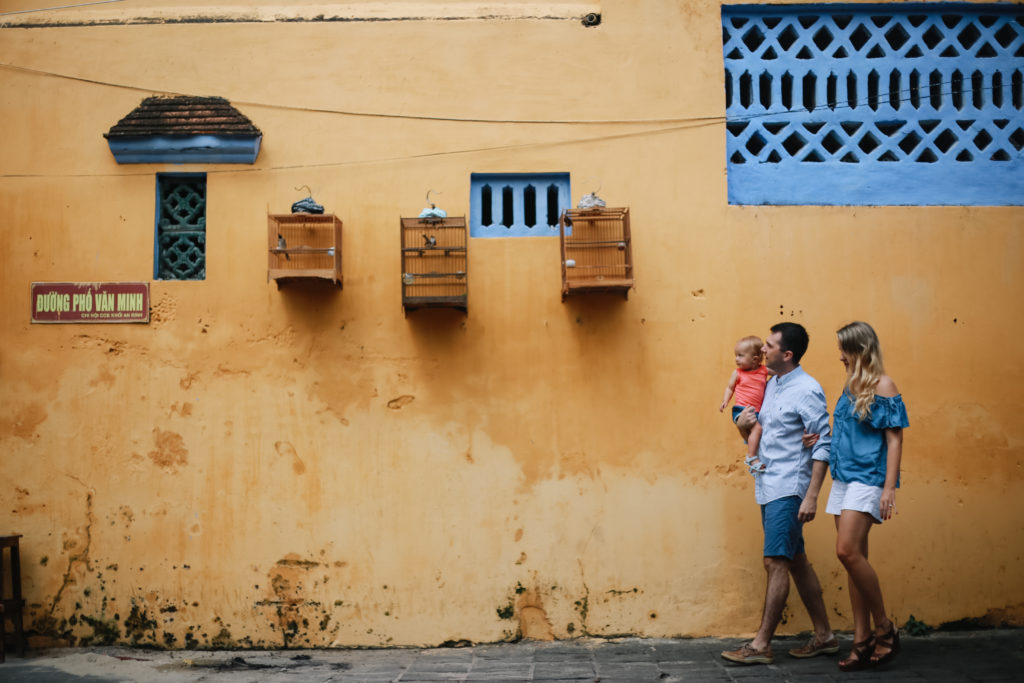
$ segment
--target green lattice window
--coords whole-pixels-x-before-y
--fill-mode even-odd
[[[156,263],[156,279],[205,280],[206,194],[206,175],[157,175],[158,191]]]

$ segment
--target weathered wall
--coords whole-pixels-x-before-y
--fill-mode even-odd
[[[719,4],[606,0],[582,5],[602,12],[602,25],[585,29],[577,19],[539,18],[528,4],[410,3],[407,15],[481,13],[502,18],[474,20],[315,21],[89,25],[0,29],[0,63],[158,91],[227,97],[263,130],[263,149],[255,166],[117,166],[101,134],[150,93],[0,67],[0,224],[3,230],[0,446],[3,450],[0,529],[23,533],[23,575],[32,632],[81,644],[111,640],[172,646],[429,644],[531,636],[737,634],[755,628],[762,595],[760,533],[751,482],[739,465],[742,445],[718,405],[737,339],[785,318],[804,323],[813,339],[805,364],[835,401],[843,379],[832,332],[854,318],[874,323],[910,410],[899,517],[871,536],[889,608],[900,624],[912,615],[931,624],[986,615],[1019,623],[1024,612],[1022,424],[1012,413],[1024,401],[1021,365],[1010,348],[1020,336],[1024,213],[1020,208],[781,208],[727,206]],[[632,207],[637,287],[629,296],[560,301],[557,239],[472,239],[469,314],[433,310],[402,316],[397,218],[419,212],[427,188],[451,215],[468,214],[471,172],[569,171],[575,198],[596,187],[609,204]],[[31,325],[28,296],[31,281],[151,281],[155,179],[163,171],[208,172],[207,280],[200,282],[152,281],[152,322],[147,325]],[[266,283],[266,213],[287,211],[301,184],[344,221],[344,290]],[[822,501],[807,538],[837,628],[851,627],[844,574],[832,551],[834,532]],[[652,123],[589,124],[483,123],[334,114],[254,104],[354,112],[516,120],[673,119]],[[799,608],[789,610],[784,632],[809,626]]]

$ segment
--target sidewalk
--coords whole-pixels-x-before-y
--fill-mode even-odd
[[[221,651],[160,651],[113,647],[29,651],[24,659],[8,652],[7,662],[0,665],[0,681],[41,683],[186,682],[239,683],[243,682],[456,681],[589,681],[612,682],[735,681],[750,683],[765,681],[1024,681],[1024,629],[942,633],[904,638],[901,657],[883,669],[843,675],[836,667],[836,656],[822,656],[808,660],[791,659],[784,653],[805,639],[776,638],[772,645],[776,655],[773,665],[739,666],[720,659],[719,652],[736,646],[741,641],[730,639],[586,639],[548,643],[529,641],[458,648],[353,650]],[[842,655],[850,646],[849,636],[840,638]]]

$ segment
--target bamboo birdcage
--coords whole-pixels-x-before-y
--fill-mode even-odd
[[[441,218],[425,217],[421,218],[401,218],[402,303],[406,312],[420,308],[454,308],[468,312],[467,237],[468,233],[465,217],[451,217]]]
[[[628,292],[634,285],[633,265],[629,216],[629,208],[599,208],[595,209],[569,209],[563,212],[560,219],[560,237],[562,264],[562,300],[571,295],[594,292],[610,292],[621,293],[628,299]]]
[[[304,278],[325,279],[342,287],[342,221],[332,214],[314,214],[298,213],[268,215],[268,281],[273,280],[280,286],[285,281]]]

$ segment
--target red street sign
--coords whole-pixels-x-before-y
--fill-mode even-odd
[[[31,322],[36,323],[148,323],[150,306],[149,283],[141,282],[124,283],[31,283]]]

